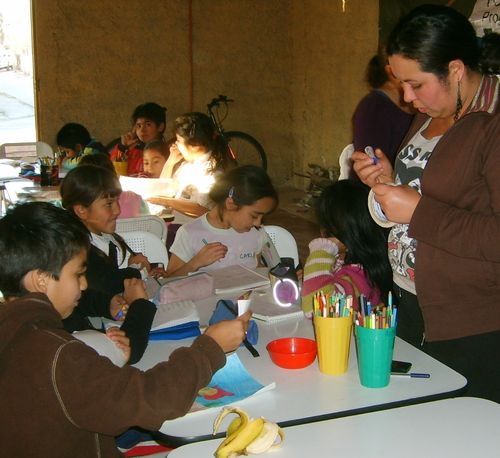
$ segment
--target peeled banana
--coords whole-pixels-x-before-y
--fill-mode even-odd
[[[274,448],[280,447],[284,439],[284,432],[276,423],[270,422],[261,417],[256,419],[250,419],[247,413],[243,410],[237,407],[228,406],[223,408],[214,423],[213,434],[217,433],[223,419],[230,413],[235,413],[239,416],[232,421],[227,430],[226,437],[214,453],[215,458],[233,458],[243,455],[263,453]],[[281,439],[276,443],[277,436]]]

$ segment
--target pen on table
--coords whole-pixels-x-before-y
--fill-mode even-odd
[[[243,342],[244,345],[254,357],[259,357],[260,355],[253,345],[247,340],[246,336]],[[237,313],[234,309],[234,308],[229,305],[226,301],[223,300],[221,301],[224,307],[230,311],[233,315],[237,317]]]
[[[430,378],[430,374],[428,373],[416,373],[412,372],[410,373],[391,373],[392,376],[398,376],[414,378]]]

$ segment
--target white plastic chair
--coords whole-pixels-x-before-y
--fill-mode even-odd
[[[154,215],[144,215],[139,217],[117,219],[116,223],[116,232],[122,235],[122,233],[133,231],[143,231],[152,233],[162,240],[165,244],[167,237],[167,225],[163,219]]]
[[[291,233],[283,227],[274,225],[266,225],[263,226],[265,230],[268,234],[274,245],[278,253],[281,258],[286,257],[293,258],[296,267],[299,263],[299,256],[297,244],[295,239]]]
[[[347,179],[349,178],[350,172],[352,168],[352,164],[351,157],[354,151],[354,144],[350,144],[345,147],[341,153],[339,158],[340,174],[338,180]]]
[[[54,156],[53,150],[51,146],[44,142],[39,141],[35,142],[7,143],[0,145],[0,158],[20,160],[31,162],[35,162],[38,157],[48,157],[53,158]]]
[[[124,240],[131,249],[135,252],[141,253],[145,255],[150,263],[162,263],[165,269],[167,267],[168,261],[168,252],[165,243],[158,237],[150,232],[140,231],[121,232],[117,232]]]

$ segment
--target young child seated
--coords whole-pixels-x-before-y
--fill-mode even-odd
[[[229,163],[226,152],[226,146],[216,131],[211,119],[203,113],[194,112],[185,114],[175,119],[174,126],[176,141],[171,145],[169,156],[162,170],[161,178],[172,179],[174,192],[172,197],[152,197],[147,200],[155,204],[167,206],[173,209],[176,222],[187,222],[207,212],[211,206],[208,196],[209,191],[215,181],[216,176],[233,164]],[[188,215],[184,219],[181,215]]]
[[[278,201],[277,193],[269,177],[261,167],[248,165],[235,168],[218,177],[208,195],[215,205],[208,213],[182,226],[178,229],[172,248],[166,275],[178,276],[197,271],[199,269],[206,270],[217,269],[230,265],[241,264],[253,269],[260,265],[262,247],[267,240],[265,231],[259,230],[263,216],[274,210]]]
[[[84,155],[93,154],[100,152],[102,153],[106,152],[105,147],[100,143],[94,139],[92,139],[88,131],[83,125],[76,123],[67,123],[57,132],[56,141],[60,151],[64,154],[61,163],[61,171],[65,173],[77,166],[80,160]]]
[[[145,145],[143,153],[143,162],[144,176],[151,178],[159,178],[163,168],[169,156],[169,144],[163,141],[154,141]]]
[[[341,180],[324,189],[317,203],[317,215],[322,231],[322,238],[313,239],[309,245],[310,252],[304,268],[304,278],[302,290],[302,308],[307,315],[312,313],[314,294],[321,290],[326,293],[340,293],[353,296],[353,305],[357,305],[361,293],[375,308],[384,302],[392,286],[392,273],[387,254],[387,232],[373,221],[367,208],[368,188],[356,180]]]
[[[87,283],[85,274],[89,237],[86,227],[69,212],[47,203],[36,202],[16,206],[0,222],[0,289],[9,302],[0,306],[0,409],[9,419],[2,424],[2,452],[5,456],[104,457],[119,457],[114,437],[134,426],[157,431],[164,421],[186,414],[199,390],[207,385],[215,372],[225,365],[225,353],[237,348],[245,336],[250,313],[233,320],[220,322],[210,327],[188,347],[179,348],[171,354],[169,360],[143,372],[130,366],[117,367],[107,358],[73,337],[62,328],[61,320],[71,313]],[[135,286],[140,293],[145,294],[142,282],[136,281]]]
[[[130,218],[150,214],[149,205],[144,201],[140,195],[132,191],[122,191],[119,197],[120,213],[117,218]],[[100,153],[88,155],[81,158],[79,165],[93,165],[103,167],[111,171],[116,174],[116,171],[111,160],[110,159],[108,154]]]
[[[123,292],[123,280],[127,278],[141,278],[140,271],[136,268],[127,266],[135,265],[150,271],[150,265],[146,257],[141,254],[131,254],[121,238],[115,233],[117,217],[120,213],[119,197],[121,193],[120,183],[115,173],[105,168],[86,165],[82,165],[69,172],[65,178],[60,188],[62,206],[77,216],[89,230],[91,237],[91,246],[87,263],[87,276],[90,287],[113,295]]]
[[[120,141],[111,149],[110,154],[112,160],[126,160],[128,164],[127,169],[127,175],[132,176],[140,174],[143,170],[143,150],[146,143],[163,140],[163,136],[166,124],[166,108],[152,102],[149,102],[136,107],[132,115],[132,130],[121,136]]]

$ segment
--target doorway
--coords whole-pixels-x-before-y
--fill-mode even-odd
[[[14,1],[0,0],[0,144],[8,143],[36,141],[36,134],[34,92],[33,57],[32,50],[32,25],[31,0],[18,0]]]

